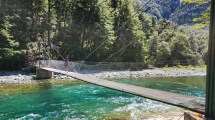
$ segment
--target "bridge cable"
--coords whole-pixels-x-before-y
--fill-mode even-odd
[[[104,41],[95,49],[86,57],[81,61],[85,61],[87,59],[94,53],[103,45],[108,41],[108,39]],[[130,17],[132,17],[137,16],[135,15],[140,14],[140,10],[142,13],[142,11],[146,6],[147,5],[153,0],[149,0],[146,4],[143,4],[139,10],[137,10],[139,11]],[[130,20],[129,18],[129,20],[125,22],[122,26],[118,28],[119,29],[114,32],[117,32],[123,28],[124,26],[125,28],[125,26]],[[106,34],[106,39],[108,37]]]
[[[118,53],[126,48],[135,41],[132,41],[124,47],[119,50],[107,58],[101,62],[98,64],[100,64],[111,58]],[[108,40],[106,40],[99,46],[91,53],[83,60],[81,61],[84,61],[88,58],[96,51]],[[151,0],[149,0],[146,4],[142,5],[140,9],[138,11],[142,10],[145,6],[151,2]],[[125,26],[130,20],[129,20],[123,24],[116,32],[117,32]],[[61,53],[57,50],[56,49],[54,46],[54,50],[57,51],[57,52],[62,59],[66,59],[60,54]],[[136,14],[137,16],[137,13]]]
[[[103,42],[93,51],[85,58],[81,61],[85,61],[87,59],[95,52],[104,44],[108,41],[108,39]],[[152,1],[150,0],[148,2],[141,6],[142,7],[138,10],[139,12],[136,13],[132,16],[134,16],[140,13],[141,9],[142,11],[145,7],[147,5]],[[123,28],[130,20],[126,21],[118,30],[114,31],[117,32]],[[56,50],[55,46],[54,49],[64,61],[65,59],[60,53],[58,50]],[[119,51],[118,51],[114,54],[107,58],[106,60],[102,61],[103,62],[107,60],[108,59],[109,59],[122,50],[121,48]],[[124,47],[128,47],[132,42],[131,43],[130,42],[128,46],[127,45]],[[105,1],[100,4],[100,5],[105,2]],[[53,48],[54,47],[50,48],[53,49]]]
[[[107,60],[111,58],[117,54],[121,51],[128,47],[129,46],[133,43],[137,41],[131,41],[131,42],[122,48],[120,49],[116,52],[107,58],[105,59],[101,62],[98,62],[100,63],[96,65],[99,65],[103,63]],[[86,71],[89,71],[96,67],[95,65],[94,67],[93,67]]]
[[[182,116],[177,120],[180,120],[184,115],[183,113]]]
[[[55,46],[54,49],[64,61],[65,58],[59,53],[59,51],[55,49]],[[97,5],[97,6],[101,6],[102,4],[106,2],[106,0],[103,0],[102,2]],[[63,14],[65,19],[66,19],[65,13],[66,11],[65,9]],[[64,39],[64,35],[63,33],[63,37]],[[71,52],[67,55],[69,56],[69,55]],[[65,21],[64,20],[64,22],[65,22]]]

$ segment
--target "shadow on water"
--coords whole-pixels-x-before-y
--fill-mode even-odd
[[[49,80],[35,80],[40,88],[43,89],[48,89],[52,88],[52,84],[51,83]]]
[[[36,111],[38,112],[36,113],[42,116],[51,116],[48,114],[53,114],[54,117],[56,113],[54,112],[58,111],[59,107],[58,109],[59,105],[57,104],[61,103],[61,99],[58,98],[57,94],[55,94],[54,85],[48,80],[36,80],[38,88],[40,88],[35,91],[34,90],[32,101],[32,108],[35,108],[31,110],[33,111],[31,112]]]

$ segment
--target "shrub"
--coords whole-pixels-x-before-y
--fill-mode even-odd
[[[1,57],[0,60],[0,71],[9,71],[14,70],[12,71],[18,70],[22,70],[20,69],[24,66],[25,60],[25,55],[23,51],[10,51],[11,54],[4,57]]]

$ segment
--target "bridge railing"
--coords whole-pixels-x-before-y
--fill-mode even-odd
[[[74,72],[85,73],[106,71],[119,71],[132,70],[132,71],[136,70],[140,70],[148,68],[148,67],[145,63],[141,62],[102,62],[104,63],[96,62],[92,62],[84,61],[86,62],[78,61],[74,62],[72,61],[68,62],[68,64],[66,67],[64,61],[56,60],[40,60],[39,62],[38,60],[36,66],[39,67],[44,67],[53,68],[61,70]]]

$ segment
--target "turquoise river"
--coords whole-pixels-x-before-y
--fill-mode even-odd
[[[47,83],[45,86],[25,91],[24,90],[18,93],[4,94],[0,94],[0,120],[40,120],[40,119],[45,120],[73,120],[82,120],[119,119],[143,119],[152,116],[176,112],[181,112],[185,110],[179,108],[168,105],[125,93],[109,89],[79,81],[71,81],[71,82],[55,84]],[[205,77],[150,77],[152,78],[125,79],[116,79],[115,81],[147,87],[157,89],[179,93],[194,96],[201,97],[205,97]]]

